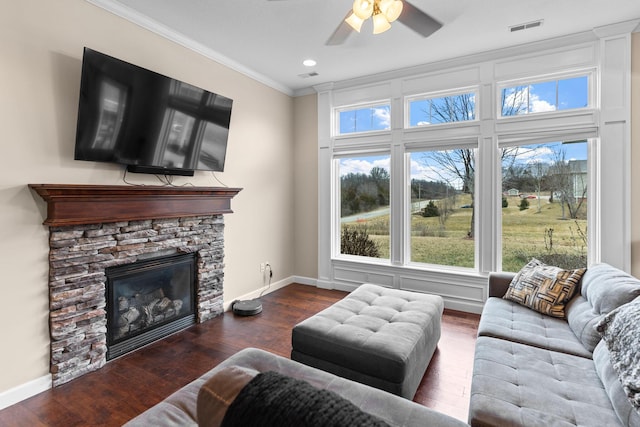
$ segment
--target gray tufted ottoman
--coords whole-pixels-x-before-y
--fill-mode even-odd
[[[435,350],[441,334],[441,318],[444,306],[443,299],[439,296],[387,288],[370,284],[364,284],[343,299],[317,314],[297,324],[292,331],[292,359],[337,375],[384,390],[409,399],[413,398]]]

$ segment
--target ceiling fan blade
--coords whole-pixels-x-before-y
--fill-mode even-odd
[[[403,9],[398,19],[398,20],[411,29],[424,37],[427,37],[442,27],[443,24],[405,0],[403,2]]]
[[[344,43],[350,34],[354,31],[352,27],[348,24],[345,21],[352,11],[349,11],[336,29],[326,42],[325,45],[331,46],[338,45]]]

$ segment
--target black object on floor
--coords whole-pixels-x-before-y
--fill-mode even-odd
[[[233,302],[231,306],[233,313],[242,316],[249,316],[258,314],[262,312],[262,305],[259,299],[252,299],[243,301],[239,300]]]

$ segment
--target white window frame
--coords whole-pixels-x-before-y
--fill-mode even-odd
[[[332,259],[339,259],[389,265],[391,258],[377,258],[346,254],[341,254],[341,216],[340,212],[341,206],[341,187],[339,165],[340,160],[346,158],[360,157],[387,156],[391,157],[391,152],[387,149],[377,149],[364,151],[341,151],[334,154],[332,162],[332,169],[334,192],[332,215],[333,221],[332,234],[333,238],[332,249]],[[392,175],[392,165],[390,163],[389,171],[391,177]],[[392,215],[390,211],[390,225],[392,221]],[[390,184],[390,194],[391,192],[391,182]],[[390,240],[391,238],[391,229],[390,231]]]
[[[474,239],[474,267],[470,268],[430,263],[411,261],[411,211],[410,207],[411,203],[411,153],[427,151],[443,151],[459,149],[475,149],[475,158],[474,162],[477,168],[479,151],[478,142],[478,138],[471,138],[469,139],[461,139],[445,140],[433,143],[414,143],[405,149],[405,201],[404,206],[406,223],[407,225],[403,231],[404,239],[404,255],[403,264],[409,267],[425,269],[474,273],[478,271],[478,239]],[[479,225],[477,211],[474,220],[474,230],[477,230]],[[474,201],[477,201],[477,194],[475,182],[476,177],[474,177]]]
[[[598,206],[600,206],[600,198],[597,190],[599,181],[600,167],[599,155],[600,140],[594,134],[587,132],[583,132],[570,135],[559,135],[555,136],[551,135],[543,137],[513,140],[506,136],[498,144],[499,149],[503,148],[539,144],[543,144],[567,140],[586,140],[587,144],[587,236],[588,243],[587,248],[587,263],[591,264],[599,259],[597,249],[601,242],[600,236],[597,230],[597,225],[599,220],[598,211]],[[500,215],[497,228],[498,237],[497,246],[497,253],[498,265],[502,267],[502,257],[503,251],[502,240],[502,209],[499,209]],[[502,189],[502,177],[500,174],[499,184],[499,188]]]
[[[332,114],[334,125],[332,132],[332,135],[336,138],[343,139],[365,135],[388,133],[391,131],[391,122],[393,119],[393,112],[390,99],[383,99],[364,103],[353,104],[335,107]],[[368,108],[372,109],[377,107],[388,107],[390,116],[390,125],[388,129],[382,129],[345,133],[340,133],[340,117],[341,113],[351,111],[360,110]]]
[[[522,77],[517,79],[500,81],[496,83],[496,110],[495,112],[497,120],[501,121],[514,120],[518,118],[528,117],[553,116],[579,113],[596,108],[597,104],[596,70],[593,68],[587,68],[557,73]],[[509,116],[502,116],[502,90],[519,86],[527,86],[542,83],[546,83],[580,77],[587,77],[587,94],[588,106],[568,109],[538,112]]]
[[[434,293],[444,296],[446,307],[479,313],[487,297],[486,276],[498,269],[501,253],[497,240],[501,238],[500,225],[500,170],[496,153],[500,144],[525,139],[543,140],[569,138],[577,133],[582,138],[598,138],[591,148],[589,163],[598,162],[590,171],[591,189],[599,199],[589,207],[589,263],[606,262],[629,273],[631,265],[630,200],[631,174],[630,154],[631,146],[630,128],[631,34],[638,22],[600,27],[593,32],[522,46],[515,55],[512,49],[459,58],[452,62],[431,64],[365,78],[316,86],[318,97],[318,157],[319,161],[318,216],[318,286],[349,291],[367,281],[397,288]],[[405,250],[407,187],[405,172],[401,171],[406,160],[405,152],[418,144],[475,137],[478,141],[476,168],[476,222],[477,269],[471,272],[407,265]],[[335,235],[332,161],[334,154],[351,148],[365,150],[373,147],[389,149],[391,153],[391,211],[394,216],[391,232],[391,266],[334,258]],[[519,82],[532,82],[531,75],[544,76],[543,81],[582,75],[589,71],[590,107],[500,118],[500,85],[509,86]],[[405,98],[451,88],[465,88],[471,86],[478,87],[476,122],[405,129]],[[391,130],[377,135],[335,135],[335,106],[359,105],[382,98],[391,100]],[[611,187],[618,191],[602,191]]]
[[[404,97],[404,129],[422,129],[426,128],[444,126],[457,124],[458,125],[477,122],[479,119],[480,94],[477,86],[469,86],[471,87],[466,87],[449,90],[436,91],[410,95]],[[418,125],[412,126],[410,123],[411,103],[415,101],[427,100],[439,98],[450,97],[467,94],[473,93],[475,98],[475,109],[474,114],[475,118],[471,120],[438,123],[425,125]]]

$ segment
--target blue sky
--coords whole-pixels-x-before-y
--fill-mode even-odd
[[[570,109],[583,108],[588,105],[588,76],[577,77],[536,83],[525,86],[515,86],[503,89],[502,92],[506,106],[514,105],[514,99],[517,106],[521,106],[524,111],[520,114],[536,113]]]
[[[577,77],[534,83],[529,85],[508,87],[501,90],[507,105],[518,105],[521,110],[520,114],[527,114],[581,108],[588,106],[588,89],[589,85],[588,76]],[[388,130],[390,126],[390,107],[386,105],[379,105],[341,111],[339,115],[340,127],[339,134],[345,134],[378,130]],[[442,123],[442,119],[429,113],[431,103],[442,106],[444,97],[429,97],[422,99],[416,99],[409,102],[409,127],[419,126]],[[475,105],[475,97],[474,93],[469,93],[471,103]],[[470,111],[468,120],[473,120],[476,116]],[[457,117],[454,121],[460,121],[461,117]]]
[[[386,104],[385,106],[371,107],[356,109],[340,112],[340,134],[346,134],[356,132],[362,132],[378,130],[386,130],[390,129],[390,107]]]

